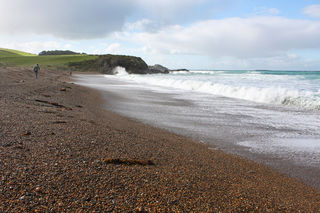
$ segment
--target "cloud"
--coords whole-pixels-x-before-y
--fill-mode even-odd
[[[281,12],[276,8],[271,8],[261,7],[257,7],[259,8],[255,8],[254,11],[255,15],[261,16],[266,15],[277,15]]]
[[[0,42],[0,47],[5,47],[5,48],[21,50],[28,52],[37,54],[42,51],[45,50],[67,49],[69,49],[73,46],[70,44],[63,44],[59,42],[55,41],[47,41],[43,42],[39,41],[30,41],[26,42]]]
[[[311,5],[303,9],[303,13],[308,16],[316,18],[320,18],[320,4],[314,4],[316,5]]]
[[[114,44],[110,44],[106,49],[105,52],[108,54],[117,54],[121,53],[121,45],[118,43],[112,43]]]
[[[156,23],[156,22],[149,19],[144,19],[146,18],[142,19],[132,23],[126,23],[124,27],[124,30],[127,31],[142,31],[151,32],[155,32],[162,26],[158,23]]]
[[[0,0],[1,5],[0,10],[0,34],[10,34],[14,35],[21,34],[52,35],[56,37],[70,40],[102,38],[114,32],[121,30],[127,20],[132,16],[138,16],[142,14],[150,17],[156,19],[156,22],[165,22],[169,20],[173,21],[178,16],[182,17],[187,10],[192,9],[192,6],[197,5],[208,0],[178,0],[174,1],[170,0],[159,0],[155,1],[145,0],[53,0]]]
[[[268,17],[232,18],[217,20],[208,20],[196,22],[189,26],[172,25],[163,28],[157,32],[139,32],[128,34],[122,34],[127,38],[122,38],[134,42],[138,42],[151,52],[159,54],[182,54],[208,55],[218,57],[253,58],[278,56],[284,54],[290,50],[316,48],[320,48],[320,21],[310,21],[266,16]]]
[[[268,9],[268,12],[271,14],[276,15],[280,13],[280,11],[276,8],[272,8]]]
[[[172,23],[177,20],[182,19],[186,19],[187,17],[188,11],[192,10],[197,6],[202,5],[202,4],[210,1],[210,0],[158,0],[154,1],[150,0],[137,0],[141,8],[143,8],[144,13],[154,19],[159,21],[163,24],[168,23]],[[221,0],[211,0],[211,2],[211,3],[215,3]]]
[[[10,34],[28,33],[53,35],[57,37],[69,39],[87,39],[101,37],[105,36],[112,32],[121,30],[127,15],[133,12],[134,1],[126,0],[109,1],[103,0],[66,0],[53,0],[55,1],[47,0],[1,0],[0,15],[0,33],[5,34],[12,33]]]

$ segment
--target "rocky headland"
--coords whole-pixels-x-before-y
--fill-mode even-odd
[[[157,64],[152,66],[148,66],[146,62],[142,58],[134,56],[114,55],[109,54],[107,55],[100,55],[97,59],[89,60],[78,62],[72,62],[67,65],[73,70],[86,71],[92,71],[99,72],[105,74],[111,74],[109,75],[115,74],[115,67],[121,67],[125,68],[127,73],[132,74],[154,74],[159,73],[166,74],[172,71],[189,71],[185,69],[171,70],[161,65]]]

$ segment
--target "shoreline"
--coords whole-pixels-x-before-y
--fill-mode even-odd
[[[75,76],[75,83],[81,85],[98,90],[105,101],[104,108],[109,111],[128,117],[148,125],[167,130],[176,134],[185,136],[192,139],[229,153],[263,164],[283,174],[299,179],[308,185],[320,189],[320,168],[316,161],[318,153],[315,149],[313,153],[294,149],[294,140],[300,140],[296,137],[288,136],[293,132],[304,135],[298,128],[289,130],[280,128],[283,122],[275,119],[274,115],[282,116],[286,114],[288,121],[294,119],[299,120],[305,116],[309,116],[308,113],[300,112],[298,117],[294,115],[298,112],[293,109],[278,108],[277,106],[268,106],[250,103],[248,106],[246,102],[223,97],[213,97],[203,94],[193,94],[189,92],[182,92],[178,90],[169,90],[129,81],[121,78],[91,75],[85,74]],[[279,146],[284,139],[276,136],[280,133],[287,135],[289,140],[293,142],[293,149],[289,146],[284,149]],[[251,147],[274,147],[272,152],[267,148],[258,151]],[[258,121],[264,119],[271,119],[263,125]],[[305,136],[303,144],[309,144]],[[249,145],[251,140],[252,146]]]
[[[67,82],[70,77],[66,71],[41,70],[38,81],[34,80],[33,72],[22,68],[0,68],[1,103],[0,132],[1,136],[0,151],[1,160],[0,167],[1,178],[0,211],[10,212],[21,211],[73,211],[77,210],[90,211],[94,210],[101,211],[194,211],[198,212],[211,211],[215,212],[246,211],[294,211],[313,212],[320,211],[320,191],[301,183],[299,180],[282,175],[263,165],[217,150],[209,150],[207,146],[157,128],[152,127],[103,109],[103,101],[100,92]],[[120,159],[142,161],[152,161],[155,165],[145,165],[109,164],[107,159]],[[53,103],[59,103],[59,107]]]

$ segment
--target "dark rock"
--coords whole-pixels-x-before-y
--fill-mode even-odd
[[[113,55],[107,54],[109,55],[103,55],[98,57],[97,59],[79,62],[77,62],[69,63],[69,66],[73,68],[78,69],[85,71],[99,71],[100,73],[107,74],[114,74],[113,72],[116,67],[121,67],[125,68],[127,73],[132,74],[147,74],[149,69],[148,70],[148,65],[139,57],[132,56],[118,55]]]
[[[27,131],[23,133],[22,132],[21,136],[27,136],[31,135],[31,132],[29,131]]]
[[[51,123],[58,124],[64,124],[68,122],[65,121],[55,121]]]
[[[99,65],[99,70],[101,73],[108,74],[114,74],[113,71],[116,67],[121,67],[125,68],[127,73],[132,74],[146,74],[148,71],[148,67],[146,63],[139,57],[132,56],[112,55],[107,55],[105,56],[100,56],[97,61],[97,62],[100,66]]]
[[[172,72],[183,71],[187,72],[190,70],[186,69],[174,69],[169,71]]]
[[[114,71],[116,67],[121,67],[125,68],[126,72],[130,74],[150,74],[161,73],[166,74],[172,71],[189,71],[184,69],[171,70],[161,65],[157,64],[153,66],[148,66],[142,58],[133,56],[117,55],[113,55],[109,54],[107,55],[102,55],[95,59],[91,60],[84,61],[78,62],[71,62],[67,65],[72,69],[84,71],[90,71],[99,72],[105,74],[115,74]]]
[[[143,160],[127,159],[122,159],[116,158],[114,159],[112,158],[108,158],[104,160],[104,163],[108,164],[112,164],[121,165],[121,164],[126,165],[130,165],[128,166],[135,165],[139,165],[144,166],[151,165],[155,165],[153,161],[151,160]]]
[[[155,66],[149,66],[149,73],[161,73],[165,74],[169,73],[169,69],[161,65],[157,64],[153,65]]]

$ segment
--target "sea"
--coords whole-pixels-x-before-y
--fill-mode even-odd
[[[99,90],[104,98],[106,109],[156,127],[162,128],[177,134],[187,136],[201,143],[207,144],[209,149],[217,149],[243,157],[271,167],[279,172],[299,179],[309,185],[320,189],[320,71],[237,70],[203,70],[179,71],[166,74],[150,74],[144,75],[128,74],[124,68],[117,67],[114,75],[76,75],[75,83]]]

